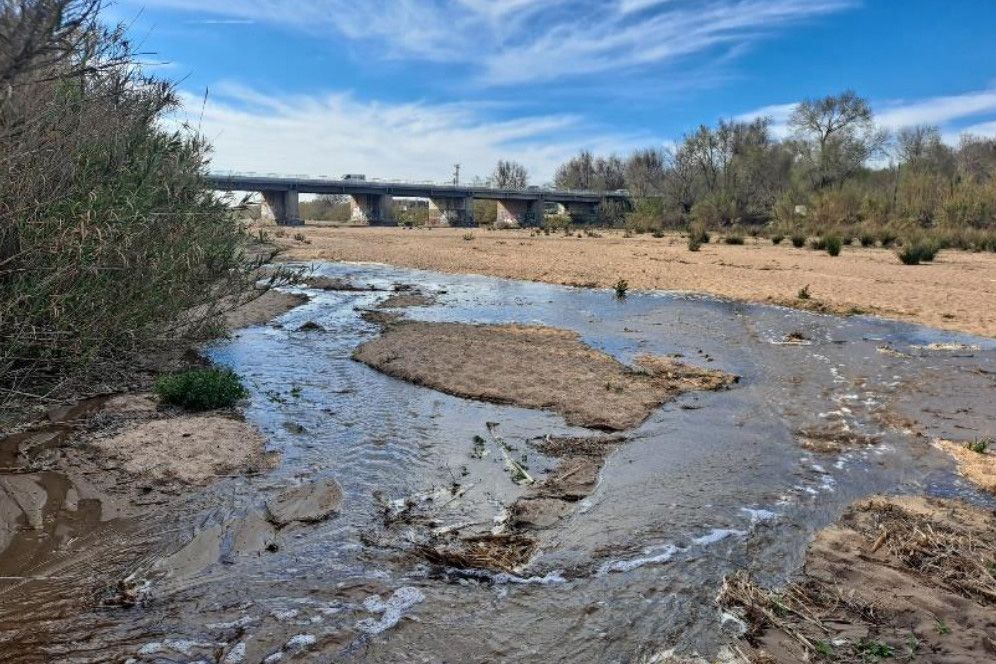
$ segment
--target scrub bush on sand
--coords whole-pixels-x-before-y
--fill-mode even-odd
[[[155,385],[155,390],[164,403],[179,406],[192,411],[204,411],[232,407],[241,399],[247,397],[248,393],[235,373],[226,369],[209,368],[192,370],[160,378]]]
[[[178,338],[200,336],[212,329],[220,304],[247,290],[256,268],[242,254],[246,233],[227,207],[203,187],[208,146],[195,132],[172,117],[180,104],[172,83],[145,75],[121,29],[107,29],[100,18],[101,0],[28,0],[0,5],[0,402],[0,410],[27,396],[66,396],[99,382],[108,384],[137,357],[147,357],[159,344],[176,346]]]

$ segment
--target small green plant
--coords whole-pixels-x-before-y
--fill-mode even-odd
[[[876,662],[885,658],[892,658],[895,654],[895,649],[891,646],[887,644],[875,641],[863,641],[858,644],[858,651],[862,658],[866,661]]]
[[[937,621],[936,626],[937,632],[941,635],[949,635],[952,631],[949,625],[948,625],[943,621]]]
[[[745,241],[743,235],[736,233],[728,235],[723,238],[724,243],[728,245],[743,245]]]
[[[797,298],[803,300],[810,300],[811,296],[808,284],[802,288],[798,291]]]
[[[805,245],[806,238],[804,235],[798,234],[794,234],[789,238],[794,248],[801,248]]]
[[[992,440],[988,438],[978,438],[966,444],[967,449],[978,454],[987,454],[992,442]]]
[[[862,247],[873,247],[876,243],[876,239],[874,235],[867,231],[860,232],[860,234],[858,239]]]
[[[779,245],[783,240],[785,236],[779,233],[775,233],[770,238],[773,245]]]
[[[625,280],[620,278],[614,286],[615,294],[617,298],[625,298],[628,290],[628,282]]]
[[[835,257],[840,254],[842,246],[842,239],[838,236],[832,235],[825,238],[824,242],[826,251],[830,256]]]
[[[164,403],[179,406],[192,411],[204,411],[234,406],[237,401],[249,395],[236,374],[228,369],[208,368],[192,370],[160,378],[155,385],[155,391]]]
[[[665,235],[663,231],[658,229],[652,232],[652,237],[659,239],[665,237]]]
[[[461,238],[465,241],[472,241],[476,238],[475,237],[473,233],[465,233]]]
[[[827,658],[832,658],[834,655],[833,647],[828,642],[822,641],[816,641],[814,645],[816,653],[822,657]]]

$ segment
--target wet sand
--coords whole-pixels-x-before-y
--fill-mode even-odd
[[[381,336],[358,347],[354,358],[391,376],[458,396],[503,404],[553,410],[563,415],[568,424],[603,430],[623,430],[638,426],[662,403],[682,393],[695,390],[716,390],[736,382],[736,377],[717,371],[695,368],[672,359],[648,356],[637,359],[638,369],[627,367],[611,356],[581,343],[578,333],[548,327],[517,325],[476,325],[406,321],[389,324]]]
[[[283,251],[281,260],[367,261],[454,273],[471,273],[568,285],[611,288],[621,277],[633,288],[702,292],[738,300],[766,302],[839,313],[864,312],[940,328],[996,337],[996,254],[943,250],[932,265],[901,266],[892,250],[847,246],[836,259],[822,252],[748,238],[742,247],[710,243],[697,252],[687,251],[685,240],[675,233],[659,239],[646,234],[625,239],[619,231],[599,231],[601,238],[531,235],[530,230],[502,231],[474,230],[472,239],[466,241],[467,229],[406,230],[398,228],[343,228],[308,226],[299,229],[307,243],[287,237],[277,239]],[[798,300],[798,290],[808,285],[812,299]]]

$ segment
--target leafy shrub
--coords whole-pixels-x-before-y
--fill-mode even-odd
[[[16,391],[46,394],[51,386],[61,386],[55,398],[107,377],[103,369],[111,363],[124,364],[130,353],[143,354],[159,344],[176,344],[178,337],[196,337],[212,330],[220,308],[249,289],[256,277],[241,251],[251,239],[234,213],[205,186],[203,175],[209,148],[193,131],[167,121],[180,103],[172,83],[145,76],[122,33],[105,28],[96,2],[25,2],[12,11],[0,10],[0,32],[5,39],[0,61],[0,161],[0,406]],[[16,66],[5,56],[24,45]],[[9,47],[7,37],[28,38],[32,40]],[[80,19],[75,29],[62,23]]]
[[[210,368],[192,370],[159,378],[155,385],[155,391],[164,403],[179,406],[192,411],[203,411],[231,407],[239,400],[246,397],[248,393],[235,373],[227,369]]]
[[[617,298],[623,298],[626,296],[628,289],[628,282],[625,280],[620,278],[614,286],[614,290]]]
[[[790,239],[790,240],[794,248],[801,248],[805,245],[806,238],[803,234],[793,234]]]
[[[826,237],[824,242],[827,253],[831,256],[835,257],[840,254],[842,246],[842,241],[840,237],[835,235]]]
[[[784,235],[779,233],[775,233],[770,238],[773,245],[778,245],[784,240]]]
[[[734,233],[729,235],[728,235],[723,238],[724,243],[728,245],[743,245],[745,241],[744,236],[738,233]]]
[[[699,223],[692,223],[689,228],[689,232],[690,240],[694,239],[698,244],[706,244],[710,242],[710,235],[703,224]]]
[[[466,233],[462,235],[462,239],[465,241],[472,241],[475,239],[475,235],[472,233]]]
[[[859,236],[859,241],[862,247],[873,247],[876,243],[876,238],[871,232],[867,231],[862,231]]]
[[[911,239],[904,242],[902,246],[897,253],[899,260],[906,265],[916,265],[922,262],[931,262],[935,257],[937,252],[937,248],[935,244],[927,240],[921,239]]]
[[[811,294],[809,288],[808,284],[802,288],[798,291],[797,298],[803,300],[807,300],[811,299]]]

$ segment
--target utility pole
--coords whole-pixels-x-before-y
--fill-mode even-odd
[[[454,165],[454,169],[453,184],[455,185],[459,185],[460,169],[460,164],[458,163]]]

